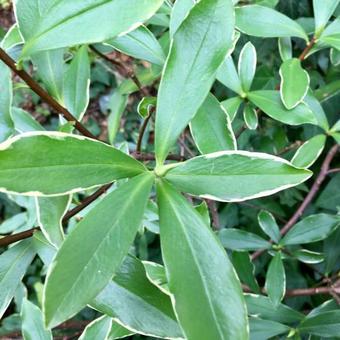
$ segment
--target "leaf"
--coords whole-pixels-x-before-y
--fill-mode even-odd
[[[52,340],[52,332],[44,327],[43,319],[41,311],[36,305],[24,298],[21,311],[22,326],[21,327],[24,340]]]
[[[248,42],[243,48],[240,53],[238,65],[238,71],[243,91],[247,92],[250,90],[252,82],[254,78],[256,69],[257,59],[257,55],[256,50],[254,46],[251,42]]]
[[[14,295],[15,291],[25,274],[28,267],[32,261],[35,255],[35,252],[32,246],[32,242],[28,239],[16,244],[0,255],[0,318],[2,318]]]
[[[233,121],[242,102],[242,98],[238,97],[234,97],[221,102],[222,107],[226,110],[226,111],[231,121]]]
[[[245,298],[249,315],[250,315],[282,323],[295,323],[302,320],[305,316],[301,313],[283,304],[279,304],[276,309],[269,298],[262,295],[245,294]]]
[[[9,68],[1,61],[0,62],[0,121],[0,142],[4,141],[12,135],[14,131],[14,125],[11,117],[12,95],[12,87],[11,72]]]
[[[41,124],[33,118],[31,114],[24,110],[20,108],[16,107],[12,107],[12,119],[14,123],[15,129],[17,131],[20,133],[34,131],[43,131],[45,130]]]
[[[298,327],[299,332],[303,333],[311,334],[323,337],[337,337],[340,333],[340,310],[332,310],[334,311],[329,311],[317,314],[310,317],[307,316]]]
[[[143,98],[139,103],[137,109],[138,113],[141,117],[145,119],[146,118],[152,113],[152,108],[156,107],[157,102],[157,98],[155,97],[143,97]]]
[[[63,93],[64,79],[63,79],[65,63],[64,58],[65,48],[48,51],[44,51],[36,54],[31,58],[33,63],[36,68],[37,74],[42,81],[48,93],[55,98],[58,102],[63,103]]]
[[[112,318],[106,316],[102,316],[97,319],[93,320],[92,322],[88,324],[79,338],[79,340],[84,340],[103,339],[107,339],[112,326]]]
[[[236,7],[235,11],[236,15],[236,27],[242,32],[246,34],[263,38],[278,37],[298,37],[308,41],[308,37],[306,33],[300,25],[285,15],[273,9],[267,7],[256,5],[250,5],[248,6]]]
[[[265,210],[261,210],[257,217],[258,217],[258,221],[261,228],[274,242],[278,243],[281,237],[279,228],[273,215],[269,212]]]
[[[304,249],[301,249],[294,251],[292,254],[295,258],[304,263],[313,264],[319,263],[324,261],[325,259],[324,255],[320,253],[315,252]]]
[[[285,160],[270,155],[259,153],[253,153],[245,151],[225,151],[202,156],[196,157],[177,165],[166,173],[166,179],[181,191],[206,198],[220,201],[233,202],[237,202],[270,195],[301,183],[308,179],[312,173],[307,170],[297,169]]]
[[[232,256],[232,262],[239,277],[241,281],[248,285],[252,291],[259,294],[260,293],[260,289],[255,277],[255,267],[253,263],[252,263],[248,252],[238,251],[233,251]]]
[[[206,226],[202,218],[182,196],[168,184],[164,182],[159,182],[157,188],[157,195],[159,204],[161,244],[163,257],[169,282],[169,288],[173,296],[173,303],[179,322],[183,329],[185,336],[189,339],[248,339],[246,310],[240,284],[232,266],[225,252],[210,229]],[[196,311],[193,319],[192,311]],[[225,308],[226,304],[229,308]]]
[[[112,317],[125,327],[134,332],[159,338],[182,338],[182,332],[177,323],[175,315],[172,308],[169,296],[164,294],[147,279],[145,270],[142,263],[134,257],[129,255],[125,259],[122,265],[114,277],[113,281],[108,284],[105,288],[94,300],[91,304],[92,307]]]
[[[286,108],[290,110],[294,108],[301,103],[306,95],[309,88],[310,79],[308,73],[301,67],[301,63],[299,59],[295,58],[284,61],[280,68],[280,74],[281,80],[280,93],[282,101]]]
[[[229,49],[231,48],[234,28],[234,13],[231,0],[204,0],[195,5],[177,31],[174,36],[166,63],[164,67],[163,74],[158,94],[158,102],[156,115],[155,140],[155,145],[157,164],[162,165],[171,147],[175,142],[180,133],[194,116],[206,98],[215,79],[217,70],[222,63]]]
[[[37,197],[36,199],[37,215],[38,223],[41,229],[45,236],[51,244],[53,244],[56,248],[60,247],[64,240],[64,234],[62,224],[62,219],[66,212],[69,206],[71,200],[71,196],[65,195],[67,196],[51,197]]]
[[[290,327],[280,323],[273,321],[267,320],[263,320],[256,317],[249,319],[250,332],[252,340],[259,340],[268,339],[284,333],[288,333],[290,331]]]
[[[177,30],[185,19],[189,12],[194,6],[195,4],[195,0],[176,0],[176,1],[173,6],[173,8],[171,14],[169,30],[170,30],[170,37],[172,38]]]
[[[282,61],[286,61],[293,58],[292,43],[291,38],[289,37],[282,37],[278,39],[278,43],[279,51]]]
[[[210,93],[190,124],[190,130],[197,147],[202,154],[218,151],[227,150],[236,150],[236,141],[229,118],[217,99]]]
[[[340,186],[340,173],[334,175],[330,181],[323,190],[318,198],[316,202],[316,207],[320,208],[337,211],[337,206],[339,206],[340,204],[340,192],[338,189]]]
[[[267,293],[275,308],[278,307],[285,294],[286,286],[286,277],[282,259],[281,256],[281,252],[277,252],[270,262],[266,276],[265,288]]]
[[[108,340],[120,339],[135,334],[135,333],[125,328],[116,322],[112,320],[112,326],[108,336]]]
[[[136,29],[124,35],[115,38],[104,43],[109,46],[110,46],[123,53],[138,59],[141,59],[147,61],[156,65],[163,66],[165,62],[165,56],[162,48],[157,40],[151,31],[143,25]]]
[[[330,59],[333,66],[339,66],[340,64],[340,51],[336,49],[332,48],[330,50]]]
[[[308,106],[304,103],[300,104],[291,110],[287,110],[282,103],[279,91],[260,90],[258,91],[249,92],[248,95],[249,100],[258,107],[269,116],[274,119],[279,121],[285,124],[291,125],[312,124],[316,125],[317,121],[313,113]]]
[[[22,57],[36,53],[40,51],[91,43],[101,42],[115,37],[121,34],[129,31],[148,19],[155,13],[163,2],[163,0],[130,0],[127,4],[126,0],[92,0],[86,1],[78,0],[71,3],[67,0],[50,1],[42,3],[37,0],[27,2],[26,0],[16,0],[15,4],[19,27],[25,41],[25,45],[22,53]],[[95,19],[97,25],[92,25]],[[90,31],[87,27],[91,27]]]
[[[323,109],[323,108],[318,100],[314,95],[312,91],[310,89],[304,99],[305,104],[310,108],[314,115],[318,125],[327,132],[329,129],[329,125],[326,114],[325,113]]]
[[[53,327],[61,323],[79,311],[98,294],[107,285],[127,253],[141,223],[149,193],[153,182],[153,176],[147,173],[136,177],[121,185],[114,191],[109,194],[92,209],[77,225],[63,243],[55,258],[47,276],[44,293],[44,308],[45,322],[49,327]]]
[[[337,49],[338,50],[340,50],[340,17],[336,19],[324,30],[319,39],[319,41],[331,46]]]
[[[90,62],[87,49],[87,46],[83,46],[78,50],[70,64],[67,69],[64,78],[64,87],[63,91],[65,104],[66,107],[78,121],[82,120],[89,102],[90,78]]]
[[[336,215],[331,215],[320,213],[322,214],[311,215],[305,218],[301,221],[294,225],[280,242],[282,245],[305,244],[314,242],[319,241],[324,239],[334,231],[340,224],[340,216]]]
[[[143,263],[146,273],[146,275],[150,282],[154,284],[157,287],[163,292],[168,295],[170,295],[166,274],[164,266],[160,265],[156,263],[147,261],[143,261]]]
[[[339,4],[340,2],[339,0],[313,0],[313,4],[315,23],[315,30],[316,36],[319,36],[327,24],[332,15]]]
[[[81,191],[122,178],[135,176],[145,171],[145,167],[140,163],[114,148],[102,143],[83,137],[57,132],[31,132],[17,136],[0,145],[0,160],[1,164],[0,175],[0,191],[5,192],[37,196],[51,196]]]
[[[245,104],[243,115],[245,123],[249,129],[254,130],[257,128],[258,124],[258,116],[256,111],[251,105],[247,104],[246,106]]]
[[[223,230],[219,233],[219,237],[223,246],[228,249],[242,251],[262,249],[267,249],[271,248],[271,244],[267,241],[260,237],[255,234],[243,230],[228,228]]]
[[[224,85],[229,88],[233,91],[241,96],[245,96],[242,86],[240,78],[233,60],[232,55],[228,56],[227,57],[219,68],[216,76],[218,81],[219,81]]]
[[[326,140],[326,135],[318,135],[313,137],[309,140],[299,147],[291,161],[294,166],[302,168],[309,168],[318,159],[324,148]]]

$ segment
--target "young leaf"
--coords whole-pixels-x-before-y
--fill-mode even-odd
[[[319,263],[324,261],[325,260],[325,256],[321,253],[314,252],[304,249],[301,249],[294,251],[292,254],[295,258],[304,263],[313,264]]]
[[[292,42],[290,37],[282,37],[278,39],[278,43],[279,51],[282,61],[286,61],[293,58],[292,46]]]
[[[24,240],[10,248],[4,252],[0,256],[0,317],[1,319],[11,301],[15,293],[15,291],[22,279],[25,274],[28,267],[32,261],[35,255],[35,252],[31,240]]]
[[[320,37],[319,41],[331,46],[337,49],[338,50],[340,50],[340,17],[339,17],[333,21],[323,32]]]
[[[301,67],[301,63],[299,59],[294,58],[284,61],[280,68],[280,74],[281,80],[280,93],[282,101],[286,108],[290,110],[294,108],[302,102],[307,93],[309,87],[310,79],[308,73]]]
[[[64,240],[64,234],[62,224],[62,219],[68,208],[71,200],[71,196],[65,195],[67,196],[51,197],[36,197],[37,215],[38,223],[45,236],[51,244],[53,244],[56,248],[60,247]]]
[[[340,0],[313,0],[313,4],[315,23],[315,32],[316,36],[319,36],[327,24],[332,15],[339,4]]]
[[[329,311],[316,314],[312,316],[307,316],[298,327],[298,330],[303,334],[307,333],[308,334],[317,335],[315,336],[334,338],[338,337],[340,333],[340,310],[332,310],[334,311]]]
[[[176,317],[172,308],[170,297],[164,294],[147,279],[145,270],[142,263],[134,257],[128,255],[114,277],[113,281],[109,283],[101,293],[92,301],[91,306],[117,320],[128,329],[141,334],[161,338],[183,338],[182,332],[176,320]]]
[[[255,234],[243,230],[228,228],[223,230],[219,233],[219,237],[223,246],[228,249],[242,251],[254,250],[263,249],[267,249],[271,248],[271,244],[267,241],[260,237]]]
[[[316,125],[317,121],[313,113],[307,105],[303,103],[300,104],[291,110],[287,110],[283,104],[280,97],[280,93],[278,91],[260,90],[258,91],[249,92],[248,95],[249,100],[258,107],[270,117],[283,123],[291,125],[312,124]]]
[[[292,229],[287,233],[280,243],[284,245],[303,244],[310,243],[325,239],[329,235],[340,225],[340,216],[336,215],[331,215],[320,213],[322,214],[311,215],[305,218],[301,221],[294,225]]]
[[[245,104],[243,115],[245,123],[249,129],[254,130],[257,128],[258,124],[258,116],[256,111],[251,105],[247,104],[246,106]]]
[[[326,140],[326,135],[318,135],[313,137],[302,145],[296,152],[294,156],[291,161],[294,166],[304,168],[309,168],[318,158],[322,152],[324,148]]]
[[[256,50],[252,43],[248,42],[243,48],[240,53],[238,65],[238,71],[243,91],[247,93],[250,89],[255,75],[257,59],[257,55]]]
[[[268,270],[266,276],[265,288],[267,293],[275,308],[278,307],[285,294],[286,284],[286,277],[282,259],[281,256],[281,252],[277,252],[270,262]]]
[[[197,147],[202,154],[226,150],[236,150],[236,141],[229,118],[217,99],[211,94],[209,94],[205,101],[191,122],[190,127],[191,132]]]
[[[234,12],[231,0],[202,0],[190,12],[175,34],[173,40],[164,70],[159,90],[156,118],[155,145],[157,164],[162,165],[171,147],[175,142],[180,133],[194,116],[199,108],[203,103],[215,79],[217,70],[223,61],[228,51],[231,47],[234,28]]]
[[[169,288],[174,297],[173,303],[180,323],[187,339],[248,339],[248,331],[246,309],[240,284],[232,266],[225,252],[210,229],[206,226],[201,217],[192,207],[185,198],[164,181],[157,185],[157,193],[159,204],[160,218],[161,244],[163,257],[169,282]],[[195,310],[195,318],[192,317],[192,310]],[[210,281],[211,276],[215,279]],[[228,305],[228,310],[224,307]]]
[[[21,56],[26,56],[40,51],[91,43],[100,42],[113,38],[123,33],[131,30],[152,16],[158,9],[164,0],[130,0],[127,4],[126,0],[117,0],[113,1],[101,0],[78,1],[70,3],[68,0],[41,2],[37,0],[28,1],[24,0],[15,0],[16,12],[20,31],[25,40],[25,45]],[[92,25],[95,20],[97,25]],[[91,26],[91,30],[87,29]]]
[[[270,195],[284,189],[298,185],[308,179],[312,174],[309,170],[298,169],[294,167],[288,162],[279,158],[265,154],[242,151],[224,151],[197,157],[180,164],[166,172],[166,179],[180,190],[195,195],[220,201],[233,202],[237,202]]]
[[[103,143],[83,137],[56,132],[33,132],[20,135],[11,139],[0,145],[0,192],[11,192],[25,195],[44,196],[60,195],[73,192],[77,192],[122,178],[131,177],[147,171],[142,164],[116,149]]]
[[[169,28],[170,32],[170,37],[172,38],[179,27],[185,19],[191,9],[193,8],[195,4],[195,0],[176,0],[173,7],[171,14],[170,24]]]
[[[244,90],[243,92],[241,81],[235,65],[233,59],[231,55],[227,56],[227,57],[219,68],[216,76],[217,80],[230,89],[241,96],[244,96]]]
[[[273,9],[267,7],[256,5],[250,5],[248,6],[236,7],[235,11],[236,13],[236,26],[240,31],[249,35],[260,37],[262,38],[267,37],[298,37],[308,41],[308,37],[306,33],[300,25],[285,15]]]
[[[85,340],[104,339],[108,339],[109,332],[111,331],[112,323],[112,318],[111,318],[107,316],[102,316],[97,319],[96,319],[86,326],[86,327],[81,335],[78,340]]]
[[[63,243],[55,259],[47,276],[44,293],[44,312],[46,324],[50,327],[54,327],[75,314],[89,302],[106,286],[121,263],[129,248],[141,223],[149,193],[153,182],[153,175],[147,173],[136,177],[123,184],[97,204],[73,230]]]
[[[64,88],[63,90],[65,106],[78,120],[82,120],[84,114],[88,105],[89,101],[90,73],[90,62],[87,49],[87,46],[82,46],[78,51],[68,67],[65,74],[64,79]]]
[[[250,331],[252,340],[258,340],[269,339],[277,336],[284,333],[288,333],[290,331],[290,327],[280,323],[273,321],[267,320],[263,320],[256,317],[253,317],[249,319],[249,321]]]
[[[24,298],[21,311],[22,327],[23,340],[32,340],[30,339],[39,340],[52,340],[52,331],[45,329],[45,328],[41,311],[36,305]]]
[[[14,132],[14,125],[11,117],[12,95],[12,87],[11,72],[9,68],[1,61],[0,62],[0,121],[0,142],[2,142],[11,136]]]
[[[165,56],[162,48],[157,40],[151,31],[143,25],[127,34],[115,38],[106,42],[105,41],[105,45],[111,46],[117,50],[122,52],[135,58],[145,60],[156,65],[163,66],[165,62]]]
[[[278,243],[281,237],[279,228],[274,217],[270,212],[263,210],[258,214],[258,221],[261,228],[274,242]]]
[[[143,261],[143,263],[146,273],[146,275],[150,282],[154,284],[156,286],[163,292],[168,295],[170,295],[169,289],[168,287],[168,283],[164,266],[160,265],[156,263],[147,261]]]
[[[14,123],[15,130],[20,133],[35,131],[45,131],[45,130],[41,124],[37,121],[34,118],[31,114],[24,110],[20,108],[16,107],[12,107],[12,119]]]
[[[222,102],[221,103],[222,107],[224,108],[227,113],[229,117],[231,122],[233,121],[242,102],[242,98],[238,97],[232,97],[234,98],[230,98]]]

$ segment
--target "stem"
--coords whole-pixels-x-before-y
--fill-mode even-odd
[[[211,200],[205,199],[207,200],[205,200],[207,204],[211,214],[212,220],[212,224],[215,230],[219,230],[220,228],[220,224],[218,212],[216,204],[216,202]]]
[[[152,116],[152,114],[154,110],[151,110],[149,114],[144,120],[143,124],[141,126],[137,143],[136,148],[136,153],[139,154],[141,153],[142,143],[145,132],[148,124]]]
[[[34,92],[47,103],[55,110],[59,113],[63,115],[66,120],[73,123],[76,129],[80,132],[85,136],[94,139],[98,139],[82,124],[64,107],[60,104],[41,87],[25,70],[21,70],[17,69],[15,61],[0,47],[0,59],[17,75],[30,87],[33,92]]]
[[[4,247],[21,240],[29,238],[33,236],[34,232],[39,230],[39,228],[32,228],[32,229],[22,232],[4,237],[0,239],[0,247]]]
[[[300,55],[298,59],[301,61],[304,61],[307,55],[314,46],[316,42],[316,38],[314,36],[309,43],[308,43],[306,47]]]

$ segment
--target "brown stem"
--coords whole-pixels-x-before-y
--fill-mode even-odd
[[[23,80],[24,80],[31,89],[34,92],[54,109],[54,110],[63,115],[66,120],[74,124],[75,128],[85,136],[90,138],[95,139],[97,138],[82,124],[65,108],[61,105],[40,86],[25,70],[19,70],[16,65],[16,62],[0,47],[0,59],[17,75]]]
[[[281,155],[287,152],[295,149],[299,147],[303,144],[302,141],[297,141],[293,143],[294,144],[289,145],[286,147],[280,150],[276,153],[276,157],[277,156]]]
[[[205,200],[208,206],[212,219],[212,224],[214,228],[214,229],[219,230],[220,228],[220,224],[218,212],[216,204],[216,202],[211,200],[205,199],[207,200]]]
[[[148,124],[152,116],[153,111],[154,113],[154,108],[152,108],[152,109],[148,115],[144,120],[143,124],[142,124],[140,129],[137,143],[136,148],[136,153],[139,154],[141,153],[142,143],[145,132]]]
[[[305,59],[307,55],[314,46],[316,42],[316,38],[314,36],[300,55],[299,58],[300,61],[306,60]]]
[[[321,185],[325,179],[328,173],[331,161],[332,161],[339,149],[339,145],[334,145],[330,150],[327,155],[321,167],[321,170],[308,194],[302,203],[290,219],[280,231],[281,235],[285,235],[292,227],[298,220],[303,214],[305,210],[319,191]],[[252,254],[252,260],[254,260],[264,253],[266,250],[260,250]]]
[[[327,174],[330,174],[340,172],[340,168],[335,168],[328,170]]]
[[[33,228],[31,229],[26,231],[11,235],[0,238],[0,247],[4,247],[21,240],[29,238],[33,236],[34,232],[39,230],[39,228]]]
[[[316,287],[318,288],[314,288],[298,289],[288,290],[285,295],[285,297],[308,296],[323,294],[327,294],[331,295],[333,294],[331,293],[340,294],[340,287]]]

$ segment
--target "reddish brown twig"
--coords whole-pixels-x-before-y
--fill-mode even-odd
[[[220,224],[218,212],[216,202],[208,199],[205,200],[208,206],[212,219],[212,225],[214,229],[219,230],[220,228]]]
[[[39,228],[33,228],[31,229],[26,231],[11,235],[0,238],[0,247],[4,247],[21,240],[29,238],[33,236],[34,232],[39,230]]]
[[[306,57],[311,50],[314,46],[316,42],[316,38],[314,36],[300,55],[299,58],[300,62],[301,61],[305,60]]]

